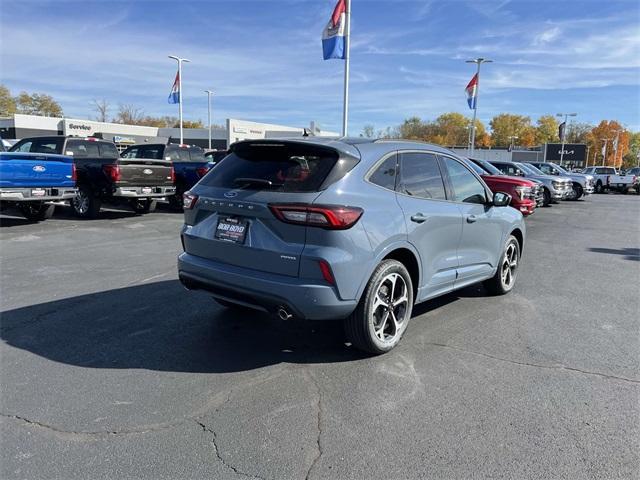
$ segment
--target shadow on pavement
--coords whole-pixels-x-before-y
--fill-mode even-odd
[[[625,259],[635,261],[640,261],[640,248],[624,248],[618,249],[604,248],[600,248],[594,247],[589,249],[589,251],[597,253],[611,254],[616,255],[624,256]]]
[[[6,311],[0,317],[0,337],[7,344],[57,362],[89,368],[142,369],[165,371],[213,373],[245,371],[279,363],[318,363],[354,361],[368,357],[345,342],[341,321],[283,321],[260,312],[222,308],[204,292],[186,292],[176,279],[157,283],[138,285],[68,298]],[[481,287],[473,287],[417,306],[414,311],[414,317],[439,308],[464,296],[484,296]]]

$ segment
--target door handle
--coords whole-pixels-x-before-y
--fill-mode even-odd
[[[422,213],[418,213],[412,216],[411,217],[411,221],[415,222],[416,223],[422,223],[426,221],[428,217],[422,214]]]
[[[466,219],[468,223],[472,223],[476,222],[477,218],[476,215],[471,214],[467,216]]]

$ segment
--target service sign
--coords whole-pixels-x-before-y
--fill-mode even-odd
[[[65,119],[63,127],[64,127],[64,135],[71,135],[84,137],[93,135],[96,131],[94,122]]]
[[[558,163],[562,157],[563,164],[584,162],[586,157],[586,144],[564,144],[564,153],[562,156],[562,144],[558,143],[548,143],[546,146],[546,151],[545,160],[548,161]]]

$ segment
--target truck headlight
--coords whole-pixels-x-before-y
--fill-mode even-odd
[[[518,196],[521,200],[527,198],[531,198],[532,194],[532,190],[531,187],[523,186],[517,186],[516,185],[515,190]]]

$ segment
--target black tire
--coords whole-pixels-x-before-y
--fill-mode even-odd
[[[134,212],[138,214],[146,214],[152,212],[156,209],[157,203],[155,200],[147,198],[143,199],[130,199],[130,205]]]
[[[515,236],[510,235],[504,247],[496,273],[492,278],[483,282],[486,289],[493,295],[503,295],[511,291],[515,284],[517,277],[517,270],[520,259],[520,246],[518,241]],[[509,282],[506,281],[505,267],[508,263],[510,273],[508,274]],[[512,263],[515,259],[515,265]],[[512,256],[510,252],[514,252]]]
[[[598,180],[595,186],[595,193],[601,194],[604,193],[604,187],[601,181],[599,180]]]
[[[573,200],[577,200],[580,199],[583,195],[583,189],[581,185],[579,183],[575,182],[573,184],[574,197]]]
[[[543,207],[547,207],[550,205],[552,198],[551,200],[551,195],[549,190],[545,187],[543,191]]]
[[[414,298],[411,276],[403,264],[395,260],[384,260],[378,266],[373,273],[354,312],[344,320],[345,333],[352,345],[361,350],[374,354],[386,353],[396,346],[402,337],[410,321]],[[387,326],[393,333],[386,338]],[[399,322],[393,321],[399,317],[403,319]],[[401,303],[395,306],[394,299]],[[375,322],[378,323],[377,334]],[[401,279],[403,283],[397,282]]]
[[[183,212],[183,196],[184,190],[183,186],[176,186],[176,190],[175,194],[169,197],[168,201],[170,209],[177,212]]]
[[[19,204],[19,209],[23,216],[28,219],[34,221],[43,221],[52,217],[55,210],[55,205],[51,204],[46,204],[43,202],[24,202]]]
[[[88,186],[80,186],[75,197],[70,202],[75,215],[80,218],[89,219],[93,219],[97,217],[100,211],[101,205],[101,201]]]

